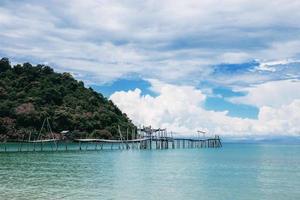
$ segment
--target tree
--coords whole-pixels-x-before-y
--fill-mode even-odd
[[[102,129],[104,130],[94,130],[90,136],[91,138],[95,138],[108,139],[112,139],[112,135],[108,130]]]
[[[0,73],[3,72],[7,71],[7,70],[11,69],[11,67],[10,62],[8,58],[2,58],[0,61]]]

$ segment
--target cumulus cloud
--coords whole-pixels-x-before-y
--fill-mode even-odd
[[[292,103],[296,99],[300,99],[300,80],[281,80],[279,81],[272,81],[256,85],[249,87],[243,88],[237,91],[241,92],[245,92],[247,94],[244,96],[234,97],[229,100],[235,103],[240,103],[253,105],[258,107],[267,106],[275,107],[279,107],[283,105]]]
[[[140,89],[131,90],[126,92],[124,91],[116,92],[111,95],[110,99],[133,119],[134,123],[138,125],[151,125],[155,127],[163,127],[181,134],[193,134],[200,129],[206,130],[213,134],[219,134],[223,136],[240,137],[254,137],[271,135],[290,136],[300,135],[300,99],[295,99],[289,103],[276,108],[267,105],[260,107],[259,112],[258,119],[244,119],[228,116],[226,111],[224,112],[209,111],[204,109],[203,104],[207,96],[200,91],[200,90],[190,86],[179,86],[167,84],[155,80],[151,80],[152,88],[158,95],[154,97],[149,95],[142,95]]]
[[[296,135],[300,136],[300,127],[299,123],[300,117],[300,99],[295,99],[290,103],[286,105],[283,105],[278,108],[268,107],[270,106],[264,106],[260,108],[259,117],[259,121],[258,126],[254,126],[254,130],[257,132],[267,132],[275,134],[290,135]]]

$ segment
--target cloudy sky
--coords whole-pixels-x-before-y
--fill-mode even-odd
[[[0,57],[10,57],[13,63],[25,62],[42,63],[54,67],[56,71],[69,71],[76,77],[114,101],[137,125],[150,125],[165,128],[181,134],[191,134],[200,129],[210,133],[233,137],[300,136],[300,1],[296,0],[246,0],[177,0],[144,1],[84,0],[63,1],[59,0],[0,0]]]

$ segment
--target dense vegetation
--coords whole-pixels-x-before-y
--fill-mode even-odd
[[[32,66],[30,63],[18,64],[12,67],[7,57],[0,60],[0,139],[17,139],[27,137],[28,134],[37,134],[41,127],[43,120],[48,117],[53,131],[57,137],[66,137],[81,138],[85,137],[116,138],[118,135],[118,124],[123,130],[128,128],[130,131],[134,126],[125,114],[120,111],[112,102],[90,88],[85,88],[84,83],[76,80],[68,73],[56,73],[48,66],[42,65]],[[64,130],[69,130],[69,134],[63,135],[60,133]]]

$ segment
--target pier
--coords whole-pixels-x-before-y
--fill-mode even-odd
[[[123,135],[119,127],[119,139],[84,138],[76,139],[58,139],[54,138],[54,134],[51,132],[52,138],[43,138],[40,132],[36,140],[24,140],[24,139],[13,142],[7,142],[5,141],[0,143],[0,152],[9,152],[50,151],[65,151],[76,150],[80,151],[95,150],[143,150],[150,150],[154,149],[158,150],[167,149],[176,149],[199,148],[220,148],[222,145],[220,137],[216,135],[208,138],[199,136],[197,137],[174,137],[173,132],[169,133],[164,129],[153,129],[150,127],[144,127],[137,130],[137,133],[132,132],[131,139],[128,138],[128,132]],[[44,124],[48,124],[47,120]],[[51,130],[50,126],[49,127],[50,132]],[[122,136],[126,134],[126,137]]]

